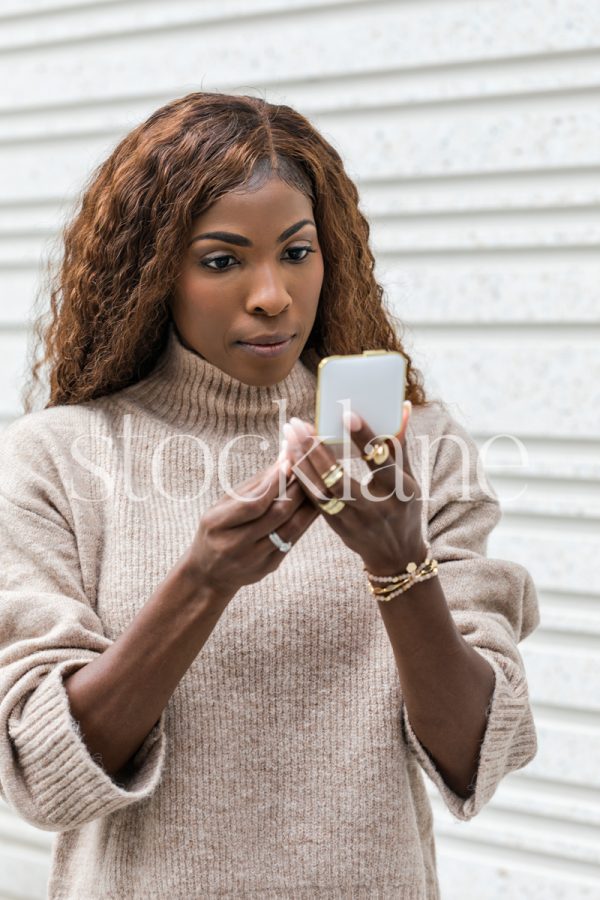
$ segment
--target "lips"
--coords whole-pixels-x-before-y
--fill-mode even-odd
[[[245,353],[251,354],[255,356],[266,358],[276,357],[286,353],[293,341],[293,337],[290,337],[286,340],[273,344],[244,342],[239,340],[237,343],[238,347]]]
[[[264,334],[251,337],[243,340],[239,340],[238,343],[250,344],[259,346],[277,344],[287,341],[294,336],[289,333],[278,332],[276,333]]]

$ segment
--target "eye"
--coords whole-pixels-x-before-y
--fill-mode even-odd
[[[225,260],[234,259],[234,257],[230,255],[220,255],[222,256],[212,257],[208,260],[203,261],[201,265],[208,268],[219,271],[231,267],[219,265],[212,266],[211,263],[219,263]]]
[[[230,259],[236,259],[230,254],[220,254],[222,255],[210,257],[210,258],[201,262],[201,265],[214,271],[222,271],[234,267],[224,264],[219,264]],[[286,253],[304,253],[304,256],[288,258],[288,262],[299,263],[308,258],[308,254],[317,252],[313,248],[303,246],[292,247],[287,249]],[[210,264],[215,263],[215,265]]]
[[[296,253],[297,252],[303,252],[307,254],[307,255],[299,258],[294,258],[289,261],[296,262],[301,262],[307,258],[308,254],[316,252],[315,250],[309,247],[303,246],[295,247],[288,248],[288,252]]]

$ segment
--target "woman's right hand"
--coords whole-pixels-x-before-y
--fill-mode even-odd
[[[300,486],[295,476],[288,476],[285,461],[280,459],[240,484],[234,486],[234,492],[241,499],[225,494],[202,515],[196,534],[187,552],[186,566],[196,580],[217,597],[228,602],[241,586],[257,582],[279,567],[288,554],[279,550],[267,536],[275,529],[283,541],[297,542],[319,513]],[[285,486],[285,490],[280,490],[280,479]],[[287,482],[280,474],[283,469]]]

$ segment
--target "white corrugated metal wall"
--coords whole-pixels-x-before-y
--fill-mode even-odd
[[[522,645],[540,738],[537,759],[504,780],[490,804],[469,824],[453,821],[428,781],[435,817],[443,900],[592,898],[600,895],[600,261],[600,1],[591,0],[221,0],[216,6],[184,0],[168,3],[133,0],[0,0],[0,425],[17,416],[30,313],[44,253],[87,174],[129,129],[168,99],[199,89],[254,93],[298,107],[337,145],[357,183],[370,221],[381,280],[410,331],[409,347],[434,393],[442,394],[481,445],[494,434],[514,435],[524,443],[527,467],[509,438],[495,441],[486,456],[487,469],[504,503],[504,517],[490,541],[489,554],[522,562],[532,572],[539,589],[542,626]],[[44,898],[52,835],[23,824],[3,804],[0,808],[0,898]]]

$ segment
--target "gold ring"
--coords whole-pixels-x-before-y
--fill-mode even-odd
[[[337,483],[343,476],[344,472],[342,465],[338,462],[336,462],[327,470],[320,475],[326,487],[331,487]]]
[[[362,455],[363,460],[368,462],[371,461],[378,465],[382,464],[388,459],[390,452],[388,444],[384,442],[373,442],[372,450],[368,453]]]
[[[338,513],[344,508],[345,504],[341,499],[335,497],[331,497],[328,501],[324,502],[320,502],[318,504],[321,508],[325,512],[332,515]]]

